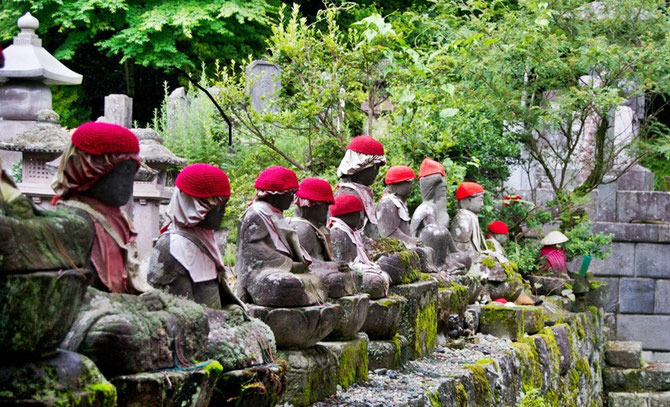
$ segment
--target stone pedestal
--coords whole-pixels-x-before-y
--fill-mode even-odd
[[[401,315],[399,329],[399,333],[408,339],[407,358],[412,359],[420,358],[432,352],[435,346],[437,330],[437,322],[436,309],[438,293],[438,285],[436,281],[422,281],[410,284],[391,286],[390,293],[406,298],[407,302],[404,306]]]
[[[364,334],[358,334],[355,339],[344,341],[320,342],[319,345],[323,346],[331,351],[337,357],[337,384],[343,388],[347,388],[353,384],[367,381],[368,377],[368,337]]]
[[[367,334],[370,339],[391,339],[396,333],[399,326],[401,312],[406,302],[405,298],[397,296],[389,296],[376,300],[370,300],[366,318],[361,330]]]
[[[111,380],[117,390],[117,406],[150,407],[179,407],[183,406],[200,407],[205,407],[210,404],[215,384],[221,372],[221,365],[213,361],[208,361],[193,367],[141,373],[114,377]]]
[[[335,327],[331,333],[327,337],[328,340],[346,340],[354,338],[364,324],[369,306],[369,294],[356,294],[358,295],[347,296],[339,298],[334,301],[340,306],[340,315]]]
[[[469,295],[467,288],[457,283],[452,283],[447,287],[439,287],[437,293],[436,314],[438,327],[437,325],[437,331],[443,334],[447,334],[449,318],[451,315],[455,315],[461,318],[464,317],[465,311],[468,305]]]
[[[408,340],[399,334],[396,334],[392,339],[386,340],[373,340],[368,343],[368,366],[370,370],[373,370],[383,368],[396,370],[402,367],[405,361],[403,358],[403,349],[407,348]]]
[[[288,365],[287,376],[288,386],[279,403],[289,403],[297,407],[305,407],[319,400],[335,394],[337,390],[338,364],[337,356],[329,349],[322,345],[318,344],[307,349],[279,352],[279,358],[284,359]]]
[[[248,306],[250,314],[254,317],[259,319],[270,327],[274,334],[278,349],[303,349],[310,348],[323,339],[332,331],[336,324],[340,313],[340,306],[332,304],[327,305],[290,308],[275,308],[252,305]]]

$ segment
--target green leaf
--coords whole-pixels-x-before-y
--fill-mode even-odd
[[[446,119],[449,118],[456,116],[459,112],[459,108],[444,108],[446,109],[442,109],[439,113],[440,118]]]

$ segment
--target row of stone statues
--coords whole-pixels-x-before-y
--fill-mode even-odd
[[[444,166],[430,159],[423,160],[418,176],[423,201],[411,216],[406,203],[416,176],[408,166],[392,166],[385,175],[386,190],[377,204],[371,188],[385,160],[383,145],[368,135],[353,138],[337,171],[341,181],[334,192],[328,181],[310,177],[300,182],[293,171],[275,165],[261,172],[254,183],[256,194],[243,216],[239,230],[235,263],[236,287],[231,290],[214,233],[221,223],[231,193],[229,179],[221,169],[207,164],[191,164],[180,172],[166,213],[167,223],[158,237],[145,274],[141,271],[134,243],[137,234],[122,207],[131,199],[134,178],[141,166],[138,138],[126,128],[108,123],[84,123],[73,133],[53,183],[55,211],[42,212],[20,193],[4,174],[0,186],[0,227],[14,231],[0,253],[4,271],[24,272],[65,268],[85,270],[89,285],[101,291],[87,293],[82,310],[61,346],[90,356],[106,373],[123,374],[140,368],[125,351],[129,346],[143,354],[143,364],[158,369],[173,359],[162,354],[160,362],[152,363],[146,328],[158,319],[169,326],[190,308],[157,294],[159,289],[205,306],[209,337],[183,343],[189,356],[221,357],[232,369],[270,361],[276,345],[281,348],[307,348],[324,339],[350,339],[363,330],[372,339],[390,339],[397,333],[403,297],[389,296],[390,287],[417,281],[421,271],[444,283],[454,276],[474,275],[484,283],[483,300],[503,299],[521,304],[535,304],[518,274],[508,266],[503,247],[508,230],[500,221],[489,226],[491,238],[484,237],[477,216],[483,205],[483,186],[465,181],[456,191],[459,208],[451,225],[446,206],[446,183]],[[546,251],[548,268],[560,263],[560,247]],[[112,295],[145,293],[137,301]],[[296,216],[287,220],[282,214],[294,204]],[[274,334],[273,338],[265,326],[252,316],[263,320]],[[27,252],[26,243],[41,248]]]

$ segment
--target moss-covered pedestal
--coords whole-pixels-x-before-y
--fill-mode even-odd
[[[373,370],[383,368],[396,370],[402,367],[405,362],[403,355],[403,349],[406,349],[408,345],[407,339],[399,334],[395,334],[393,338],[386,340],[371,340],[368,344],[368,366],[370,370]]]
[[[51,356],[36,361],[11,364],[4,362],[0,369],[0,405],[62,406],[92,406],[99,407],[116,406],[117,392],[114,386],[107,381],[91,360],[80,354],[64,351],[58,351]]]
[[[452,315],[456,315],[460,318],[464,317],[465,311],[468,305],[469,295],[467,288],[457,283],[451,283],[446,287],[441,284],[438,289],[436,306],[437,332],[447,335],[448,333],[449,317]]]
[[[209,405],[216,382],[222,371],[221,365],[213,360],[191,367],[140,373],[129,375],[118,376],[111,379],[118,392],[118,406],[151,407],[177,407],[181,406],[204,407]]]
[[[318,344],[308,349],[279,351],[279,357],[287,362],[287,387],[279,403],[289,403],[297,407],[304,407],[336,393],[337,389],[338,365],[337,356],[327,347]]]
[[[545,321],[544,309],[542,307],[530,306],[510,306],[493,303],[481,307],[479,323],[479,331],[483,333],[516,341],[520,339],[524,333],[533,334],[538,332],[544,327]]]
[[[437,330],[437,322],[436,309],[438,294],[438,283],[435,281],[420,281],[415,283],[392,286],[389,293],[404,297],[407,301],[403,308],[401,315],[399,329],[399,333],[407,339],[408,343],[405,357],[408,359],[416,359],[431,353],[435,347]]]
[[[330,350],[337,357],[337,384],[343,388],[347,388],[353,384],[368,380],[368,336],[360,332],[354,339],[345,341],[336,341],[320,342],[319,344]]]
[[[22,274],[13,274],[0,276],[0,353],[3,359],[14,359],[18,361],[25,361],[27,356],[36,356],[52,353],[64,338],[77,315],[86,289],[88,271],[83,269],[78,271],[72,270],[57,272],[37,272]]]

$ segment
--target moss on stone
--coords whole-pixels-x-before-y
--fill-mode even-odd
[[[435,303],[435,298],[431,298],[431,300],[425,307],[419,307],[414,326],[415,337],[414,346],[414,357],[417,358],[421,357],[430,352],[434,349],[436,341],[437,329],[437,319]]]
[[[524,337],[518,342],[513,343],[512,346],[514,347],[520,362],[521,377],[524,390],[535,387],[539,384],[543,383],[543,377],[536,347],[532,337]]]
[[[204,371],[210,376],[215,375],[213,376],[218,377],[223,371],[223,366],[217,361],[211,361],[204,367]]]
[[[522,336],[524,331],[523,314],[516,308],[512,308],[496,304],[489,304],[481,308],[480,319],[480,331],[484,333],[500,337],[505,337],[512,340],[516,340]]]
[[[442,405],[439,399],[439,395],[437,391],[430,391],[426,391],[431,407],[441,407]]]
[[[459,407],[465,407],[469,406],[469,398],[466,390],[464,385],[460,382],[456,382],[454,385],[455,390],[456,394],[456,399]]]
[[[472,373],[475,393],[475,399],[476,405],[490,405],[492,401],[491,398],[491,389],[486,372],[485,365],[476,363],[474,364],[466,364],[462,366],[467,369]]]
[[[345,389],[355,383],[368,380],[368,352],[367,341],[362,339],[357,339],[343,346],[341,352],[336,352],[338,359],[338,379],[337,383]]]

